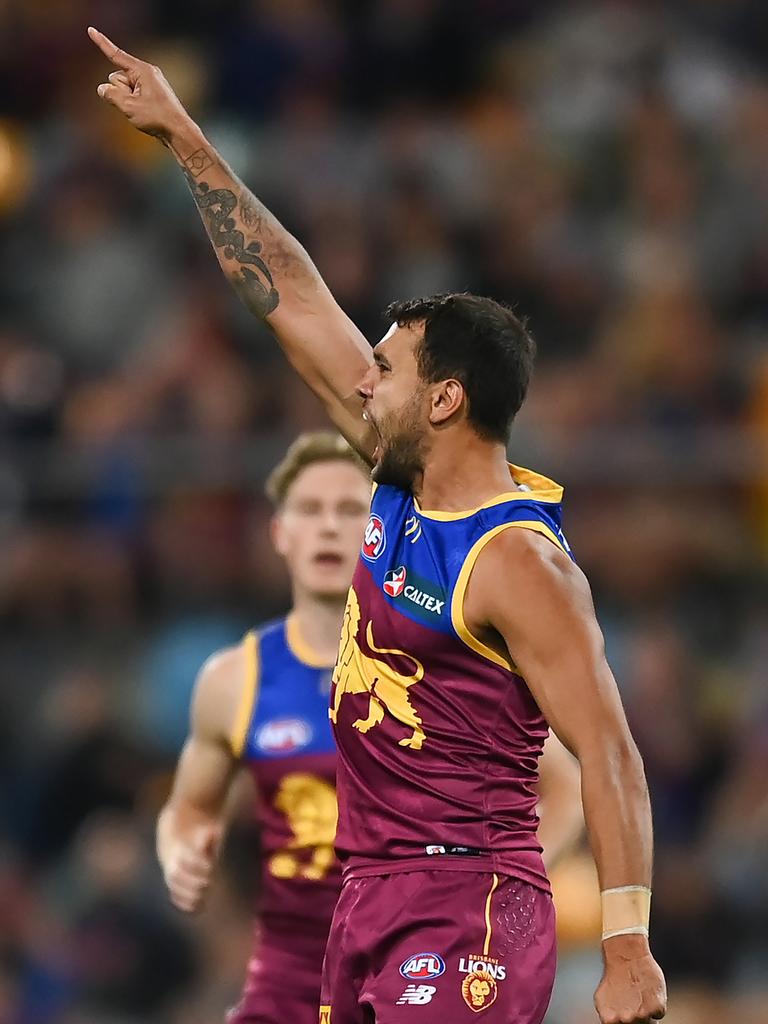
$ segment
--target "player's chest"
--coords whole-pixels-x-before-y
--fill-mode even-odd
[[[390,622],[395,630],[404,618],[432,630],[452,632],[452,598],[462,558],[461,546],[451,542],[449,537],[442,535],[410,509],[385,508],[372,511],[361,549],[361,553],[353,584],[361,603],[375,613],[380,631]]]
[[[331,680],[331,670],[300,670],[263,673],[257,707],[251,722],[248,743],[250,759],[257,767],[274,765],[278,775],[282,766],[297,758],[328,755],[333,752],[333,740],[328,720],[328,703]]]

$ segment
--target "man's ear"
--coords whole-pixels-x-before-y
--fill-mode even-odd
[[[436,427],[441,426],[458,413],[465,404],[466,396],[463,384],[455,379],[448,379],[432,386],[429,416],[429,422]]]

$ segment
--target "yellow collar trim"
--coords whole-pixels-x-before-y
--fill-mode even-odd
[[[436,510],[423,510],[414,497],[414,505],[418,513],[425,518],[442,521],[458,520],[469,517],[484,509],[513,500],[531,500],[556,504],[562,501],[564,488],[552,480],[526,468],[508,464],[513,483],[524,485],[527,489],[500,493],[474,509],[452,512]]]
[[[330,663],[309,645],[305,640],[301,632],[295,613],[291,613],[286,620],[286,639],[288,647],[297,659],[309,667],[320,669],[330,669],[334,668],[334,662]]]

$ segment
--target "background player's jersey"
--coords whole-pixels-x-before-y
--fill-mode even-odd
[[[350,875],[384,873],[422,866],[499,871],[548,887],[536,834],[538,761],[548,729],[537,704],[513,665],[470,634],[463,620],[463,600],[472,568],[484,545],[504,529],[523,528],[537,531],[568,552],[560,524],[562,488],[530,471],[512,467],[513,479],[523,489],[504,494],[467,513],[423,512],[408,492],[383,484],[374,492],[370,517],[347,605],[330,706],[339,754],[338,777],[340,816],[337,846]],[[512,574],[497,581],[514,599],[525,600]]]
[[[336,755],[327,710],[332,667],[321,664],[300,638],[295,620],[290,617],[248,634],[245,639],[249,668],[243,700],[232,739],[233,752],[246,763],[255,780],[264,859],[260,911],[261,927],[273,943],[282,934],[294,944],[301,938],[325,942],[341,882],[340,868],[333,849],[337,818],[335,782]]]

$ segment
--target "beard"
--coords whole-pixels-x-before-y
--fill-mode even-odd
[[[390,414],[376,425],[380,440],[380,456],[372,472],[372,479],[378,484],[390,485],[411,492],[415,480],[422,475],[427,451],[427,443],[420,422],[420,396],[416,395],[406,408],[395,414]]]

